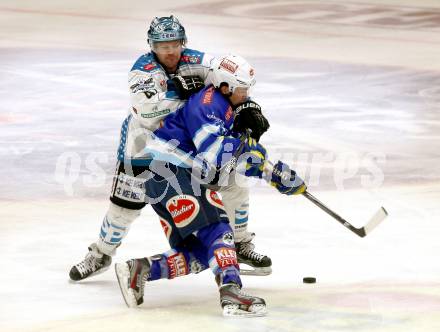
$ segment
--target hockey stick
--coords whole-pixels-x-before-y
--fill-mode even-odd
[[[368,234],[382,222],[386,218],[388,214],[384,207],[381,207],[367,223],[364,227],[358,228],[355,227],[350,223],[328,207],[307,191],[305,191],[302,195],[335,219],[344,226],[357,235],[361,237],[365,237]],[[242,135],[240,138],[240,144],[238,148],[228,164],[225,166],[228,175],[236,165],[238,157],[241,153],[247,138],[252,131],[248,130],[246,135]],[[267,176],[264,178],[269,182],[273,171],[273,165],[270,161],[266,161],[263,171]]]
[[[240,143],[230,160],[220,169],[220,173],[227,175],[232,172],[232,170],[236,167],[238,159],[242,152],[246,143],[246,138],[250,135],[251,131],[252,130],[248,129],[247,130],[246,134],[242,134],[240,137]]]
[[[355,227],[346,220],[339,215],[333,211],[311,194],[306,191],[303,194],[303,196],[310,200],[314,204],[319,207],[347,228],[359,236],[364,238],[368,234],[382,222],[386,218],[388,214],[384,207],[381,207],[367,223],[364,227],[358,228]]]
[[[335,219],[344,226],[357,235],[361,237],[365,237],[368,234],[382,222],[386,218],[388,214],[384,207],[381,207],[375,214],[367,223],[364,227],[358,228],[355,227],[350,223],[339,215],[333,211],[306,190],[302,195]],[[267,174],[272,174],[273,168],[273,164],[269,161],[265,164],[264,172]]]

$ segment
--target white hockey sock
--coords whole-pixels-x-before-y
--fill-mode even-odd
[[[249,204],[245,203],[238,207],[234,212],[235,212],[233,217],[234,225],[234,234],[235,242],[241,242],[248,238],[249,238],[250,234],[252,234],[247,231],[248,223]]]
[[[131,224],[140,214],[142,210],[133,210],[120,207],[111,202],[109,208],[103,220],[98,241],[96,243],[99,251],[107,255],[111,256],[115,254],[116,249],[128,232]]]

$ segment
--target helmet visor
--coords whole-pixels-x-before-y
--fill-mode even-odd
[[[177,52],[181,52],[183,47],[183,40],[176,40],[172,41],[158,42],[153,42],[151,43],[151,47],[154,52],[158,54],[168,54]]]

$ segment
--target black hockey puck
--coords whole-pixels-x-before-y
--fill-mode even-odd
[[[314,277],[304,277],[303,279],[303,283],[316,283],[316,278]]]

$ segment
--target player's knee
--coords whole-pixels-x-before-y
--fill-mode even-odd
[[[222,271],[231,270],[238,270],[238,265],[235,247],[233,231],[228,223],[216,223],[218,224],[213,224],[204,228],[197,233],[197,236],[208,249],[210,257],[214,257],[216,259],[211,259],[209,263],[212,271],[216,275]]]
[[[221,196],[222,194],[223,201],[227,201],[235,204],[236,205],[246,203],[248,203],[249,197],[249,188],[245,187],[241,187],[236,185],[232,185],[223,188],[220,190]]]
[[[129,227],[134,220],[140,215],[141,211],[142,210],[135,210],[119,206],[111,202],[107,213],[107,219],[113,224],[124,227]]]
[[[210,225],[203,228],[197,232],[197,238],[202,242],[205,247],[213,247],[222,246],[233,247],[234,243],[234,237],[233,232],[229,223],[225,222],[215,223]]]

